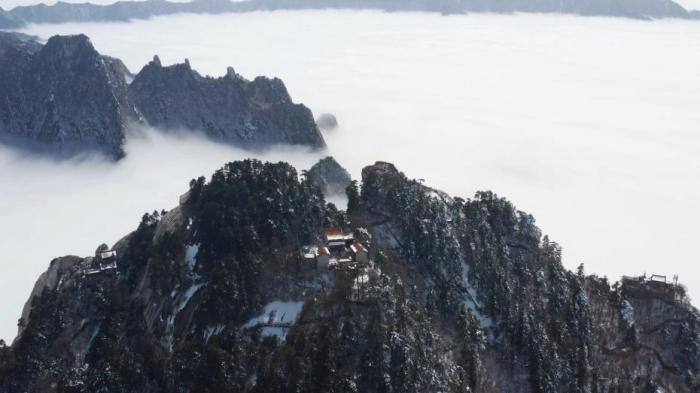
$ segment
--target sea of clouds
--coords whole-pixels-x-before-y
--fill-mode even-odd
[[[53,5],[60,1],[66,3],[90,3],[100,5],[109,5],[114,3],[119,0],[46,0],[42,1],[38,0],[0,0],[0,7],[6,10],[9,10],[15,7],[20,6],[29,6],[39,4]],[[182,3],[189,2],[192,0],[166,0],[172,2],[180,2]],[[147,1],[145,0],[127,0],[130,1]]]
[[[47,38],[53,34],[87,33],[100,52],[121,58],[135,73],[157,53],[165,64],[188,60],[202,74],[223,75],[229,64],[248,79],[260,74],[282,77],[295,101],[305,103],[317,114],[330,111],[338,117],[341,128],[326,134],[328,152],[311,153],[303,149],[276,148],[257,157],[285,161],[306,169],[326,153],[334,155],[357,178],[362,167],[377,160],[391,161],[410,176],[455,195],[468,197],[478,190],[489,189],[509,198],[521,209],[534,214],[541,228],[564,247],[564,263],[571,268],[585,262],[587,272],[618,278],[623,274],[678,274],[695,300],[700,297],[697,251],[700,189],[700,52],[700,23],[681,21],[642,22],[622,19],[545,15],[479,15],[443,17],[438,15],[370,12],[320,11],[208,16],[184,15],[127,23],[30,26],[22,31]],[[207,175],[227,161],[252,156],[246,152],[193,137],[171,137],[148,131],[145,137],[130,138],[127,158],[114,165],[94,157],[58,163],[0,148],[0,298],[0,338],[14,337],[16,320],[34,282],[53,257],[67,254],[90,255],[101,241],[111,244],[136,227],[143,212],[172,208],[192,177]]]

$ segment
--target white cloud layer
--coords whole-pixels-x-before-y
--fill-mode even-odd
[[[675,0],[677,3],[688,10],[700,10],[700,0]]]
[[[336,114],[342,126],[327,137],[330,152],[357,177],[362,167],[376,160],[394,161],[407,174],[456,195],[471,196],[476,190],[491,189],[513,201],[518,207],[535,215],[541,228],[564,247],[565,264],[572,268],[584,261],[588,271],[617,278],[622,274],[679,274],[696,300],[700,295],[697,255],[700,184],[700,127],[700,23],[679,21],[644,22],[619,19],[532,15],[504,16],[488,15],[450,16],[366,12],[278,12],[238,15],[165,17],[130,23],[31,26],[24,31],[47,38],[54,33],[87,33],[101,52],[122,58],[135,73],[157,52],[165,64],[189,58],[193,67],[207,74],[222,75],[229,64],[249,79],[259,74],[282,77],[296,101],[307,103],[317,115],[326,111]],[[173,207],[191,177],[210,173],[226,161],[244,157],[248,153],[193,139],[181,140],[156,136],[130,143],[128,158],[114,166],[92,160],[59,164],[20,158],[0,150],[0,247],[3,251],[0,261],[0,337],[12,338],[17,317],[35,279],[52,257],[68,254],[90,254],[101,241],[112,243],[135,227],[143,211]],[[283,150],[268,155],[306,168],[320,157]]]
[[[39,4],[53,5],[59,1],[59,0],[1,0],[0,5],[3,9],[8,10],[18,6],[29,6]],[[67,3],[89,3],[101,5],[106,5],[113,4],[119,0],[60,0],[61,1]],[[191,0],[167,0],[173,2],[188,2]],[[147,1],[145,0],[135,0],[135,1]],[[130,1],[134,1],[134,0],[129,0]]]

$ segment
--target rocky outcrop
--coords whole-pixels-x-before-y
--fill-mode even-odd
[[[163,67],[157,57],[138,73],[129,89],[130,97],[146,121],[153,126],[163,129],[183,129],[203,131],[208,137],[246,147],[262,147],[274,144],[288,144],[321,147],[325,144],[313,121],[311,111],[303,105],[293,103],[282,81],[276,78],[259,77],[251,81],[245,80],[230,68],[225,76],[220,78],[203,77],[191,68],[189,62]]]
[[[320,115],[316,121],[318,127],[322,130],[332,130],[338,127],[338,123],[337,119],[333,114],[325,113]]]
[[[28,321],[32,305],[30,300],[39,296],[45,291],[52,292],[58,290],[63,278],[70,275],[71,270],[75,270],[75,267],[84,259],[76,256],[65,256],[51,261],[48,270],[40,275],[33,288],[29,297],[30,301],[25,304],[23,308],[20,322],[18,328],[18,336],[21,336]]]
[[[53,37],[43,46],[31,41],[10,38],[6,34],[1,43],[3,55],[0,59],[0,134],[5,140],[16,143],[23,143],[61,153],[97,149],[117,158],[123,156],[123,145],[127,119],[135,117],[134,111],[127,99],[125,77],[121,63],[102,56],[96,51],[88,38],[83,35]]]
[[[0,32],[0,137],[4,142],[46,150],[55,153],[73,153],[77,151],[101,151],[117,159],[124,155],[123,147],[129,126],[144,121],[165,131],[174,129],[201,132],[214,139],[244,147],[265,147],[274,144],[295,144],[322,148],[325,144],[315,124],[310,110],[303,105],[293,103],[282,81],[260,77],[251,82],[243,79],[230,69],[227,75],[221,78],[202,77],[186,63],[163,68],[158,60],[151,62],[135,77],[120,60],[99,54],[86,36],[54,36],[44,46],[21,34]]]
[[[72,391],[185,392],[219,391],[222,386],[241,392],[532,392],[697,392],[700,387],[700,313],[690,305],[681,284],[638,276],[611,284],[607,279],[567,270],[561,264],[561,248],[540,232],[530,215],[516,210],[511,203],[489,192],[478,192],[473,199],[454,198],[408,178],[392,164],[379,162],[363,169],[360,202],[348,215],[326,205],[318,189],[299,179],[292,166],[248,161],[229,163],[207,182],[202,178],[191,181],[189,192],[175,211],[145,215],[137,229],[113,247],[117,255],[118,269],[87,275],[88,259],[68,257],[54,261],[33,292],[24,328],[11,347],[0,346],[0,390],[7,393]],[[322,241],[323,228],[332,226],[355,232],[369,251],[369,262],[338,266],[336,270],[323,272],[299,254],[302,246]]]
[[[311,167],[306,173],[308,180],[314,185],[323,191],[324,195],[328,196],[333,195],[340,194],[344,195],[347,187],[352,181],[351,177],[347,170],[340,165],[334,158],[330,156],[322,159]]]
[[[134,19],[146,19],[154,16],[181,13],[214,14],[235,12],[239,13],[261,11],[280,10],[331,9],[365,9],[389,11],[412,11],[435,12],[446,14],[457,14],[469,12],[494,12],[505,13],[516,12],[563,13],[593,16],[610,16],[643,19],[672,18],[697,18],[673,0],[580,0],[562,1],[552,0],[534,1],[512,0],[505,1],[489,0],[414,0],[410,1],[398,0],[254,0],[235,2],[227,0],[199,0],[190,2],[148,1],[122,1],[109,5],[59,3],[49,6],[41,5],[18,7],[0,15],[0,28],[14,28],[31,23],[48,23],[122,21]]]

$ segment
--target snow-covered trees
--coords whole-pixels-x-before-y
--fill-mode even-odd
[[[120,258],[116,276],[77,275],[82,258],[65,256],[67,270],[58,289],[45,290],[33,299],[22,337],[10,348],[0,345],[0,388],[3,392],[46,391],[48,385],[65,392],[218,392],[224,388],[244,392],[424,392],[467,393],[500,391],[517,392],[596,392],[699,391],[700,318],[685,297],[682,287],[634,280],[611,286],[606,279],[567,270],[561,264],[562,250],[536,227],[533,217],[517,210],[510,202],[490,192],[479,192],[471,199],[453,198],[407,178],[389,163],[378,163],[363,170],[363,187],[350,190],[356,203],[349,214],[325,203],[317,188],[298,178],[292,166],[249,160],[227,164],[207,182],[203,177],[192,181],[180,207],[168,212],[145,214],[136,230],[117,244]],[[343,295],[342,289],[351,290],[342,273],[320,274],[299,269],[299,246],[318,241],[324,226],[346,225],[350,220],[357,240],[372,244],[362,298]],[[250,327],[244,322],[259,314],[263,304],[282,298],[302,304],[292,325],[277,326],[278,319],[267,318],[268,327]],[[287,329],[279,337],[262,334],[264,329]]]

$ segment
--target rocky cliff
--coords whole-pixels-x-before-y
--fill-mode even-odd
[[[315,124],[311,111],[303,105],[293,103],[282,81],[276,78],[272,79],[260,77],[248,82],[229,68],[225,76],[219,78],[203,77],[191,68],[189,62],[163,67],[157,57],[138,73],[129,87],[130,97],[148,123],[162,129],[177,129],[200,130],[213,139],[229,142],[244,147],[259,147],[274,144],[289,144],[322,147],[325,143]]]
[[[137,229],[114,245],[116,268],[95,269],[96,257],[66,257],[55,260],[35,288],[19,335],[11,347],[0,346],[0,389],[4,392],[213,392],[227,390],[249,392],[697,392],[700,387],[700,313],[689,304],[682,285],[641,277],[614,282],[561,267],[561,248],[541,233],[530,215],[516,210],[511,203],[487,191],[469,199],[454,198],[407,178],[392,165],[380,162],[363,169],[361,191],[349,192],[349,212],[328,209],[318,189],[299,177],[290,165],[244,161],[227,164],[208,180],[194,179],[179,206],[170,211],[145,215]],[[338,263],[335,269],[320,268],[300,251],[304,245],[321,243],[329,226],[351,234],[369,250],[369,259]]]
[[[346,189],[350,184],[352,180],[350,175],[347,170],[340,165],[334,158],[330,156],[322,159],[311,167],[306,173],[308,180],[314,185],[321,189],[326,196],[346,193]]]
[[[293,103],[281,80],[259,77],[250,83],[231,71],[223,78],[202,77],[186,64],[162,67],[159,61],[152,62],[134,77],[120,60],[100,55],[86,36],[54,36],[44,46],[25,36],[12,33],[0,33],[0,139],[6,142],[40,148],[53,152],[66,153],[96,149],[118,159],[124,155],[123,147],[129,125],[146,122],[167,131],[174,129],[201,132],[217,140],[245,147],[257,147],[283,143],[321,147],[325,145],[309,109],[302,105]]]
[[[115,157],[121,157],[127,119],[134,116],[134,110],[127,101],[126,82],[121,62],[100,55],[85,35],[52,37],[44,46],[29,40],[14,39],[10,34],[2,34],[6,37],[0,41],[0,51],[4,54],[0,58],[0,135],[11,142],[26,143],[60,152],[91,149],[99,149]]]

